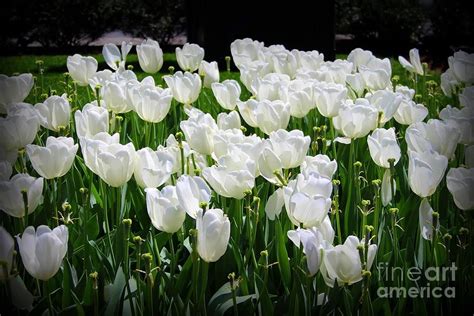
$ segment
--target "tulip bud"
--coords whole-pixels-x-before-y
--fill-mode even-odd
[[[227,249],[230,236],[230,221],[221,209],[210,209],[204,213],[201,209],[197,213],[196,221],[197,237],[197,251],[202,259],[207,262],[214,262],[224,255]]]

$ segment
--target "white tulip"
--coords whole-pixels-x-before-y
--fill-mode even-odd
[[[168,181],[171,175],[173,167],[173,158],[171,154],[163,152],[154,151],[147,147],[141,149],[136,152],[136,161],[134,169],[134,177],[140,187],[145,188],[156,188]]]
[[[450,159],[454,156],[454,152],[460,138],[460,133],[458,128],[440,120],[434,119],[430,119],[427,123],[421,122],[410,125],[406,131],[405,137],[409,150],[420,152],[423,152],[432,149],[449,159]]]
[[[347,60],[353,64],[353,71],[357,71],[358,70],[360,66],[367,66],[367,65],[374,57],[373,53],[372,52],[368,50],[364,50],[360,48],[354,48],[349,54],[347,58]]]
[[[181,207],[178,201],[175,186],[166,186],[160,191],[155,188],[145,188],[147,211],[153,225],[157,229],[169,233],[175,233],[181,228],[185,220],[186,212]]]
[[[178,47],[176,49],[176,59],[178,64],[180,68],[184,71],[194,72],[198,69],[200,64],[204,57],[204,49],[199,46],[200,45],[195,44],[185,43],[182,48]]]
[[[419,224],[422,237],[426,240],[432,240],[433,236],[433,212],[434,212],[426,198],[423,198],[420,204],[419,209]],[[439,228],[439,221],[437,223],[437,227],[434,229],[438,230]]]
[[[325,247],[325,242],[321,233],[317,229],[313,227],[314,228],[304,229],[291,230],[287,232],[288,237],[299,249],[301,244],[306,258],[307,266],[310,276],[315,275],[318,271],[320,267],[323,255],[323,250]]]
[[[43,178],[35,178],[26,174],[17,174],[7,181],[0,181],[0,209],[11,216],[19,218],[25,216],[25,207],[22,190],[27,192],[28,214],[31,214],[41,202],[42,198],[43,184]]]
[[[97,60],[93,57],[89,56],[85,57],[78,54],[72,56],[68,56],[67,61],[67,68],[70,75],[73,80],[80,86],[86,86],[89,84],[89,80],[96,74],[98,68],[98,64]]]
[[[281,101],[271,101],[265,100],[261,101],[257,101],[253,99],[250,99],[245,102],[238,102],[237,104],[241,115],[247,124],[253,127],[257,127],[263,131],[267,135],[279,129],[285,129],[288,125],[290,117],[290,110],[288,104]]]
[[[201,85],[202,85],[200,76],[197,74],[193,74],[189,72],[182,73],[181,71],[178,71],[171,76],[169,75],[163,77],[167,85],[171,90],[174,98],[179,102],[186,105],[190,105],[198,99],[201,89]]]
[[[200,203],[205,203],[209,204],[211,196],[211,191],[209,187],[206,183],[202,178],[197,176],[181,175],[178,179],[176,183],[176,191],[180,205],[185,210],[188,215],[194,219],[196,219],[197,213],[200,208]]]
[[[474,86],[467,86],[469,87],[465,87],[459,95],[459,99],[461,106],[466,107],[473,108],[474,106]]]
[[[101,132],[89,138],[80,138],[81,149],[83,158],[85,163],[88,168],[96,174],[99,175],[98,168],[97,158],[99,150],[99,147],[108,145],[113,144],[119,144],[119,139],[120,135],[118,133],[111,135],[105,132]]]
[[[9,180],[13,172],[12,165],[9,161],[5,160],[1,161],[0,162],[0,181],[4,181]]]
[[[382,204],[383,206],[387,206],[391,201],[393,197],[396,193],[396,182],[394,178],[392,178],[391,174],[390,169],[385,169],[382,180],[381,189],[381,196]],[[392,180],[392,184],[390,184],[391,179]]]
[[[423,198],[431,196],[436,190],[444,175],[449,160],[444,156],[432,150],[427,151],[420,153],[409,150],[408,153],[409,159],[408,178],[410,187],[414,193]]]
[[[338,165],[336,160],[332,160],[326,155],[319,154],[315,156],[306,156],[300,167],[301,173],[306,177],[308,177],[310,173],[317,173],[331,180],[337,169]]]
[[[101,95],[103,100],[104,100],[108,110],[118,114],[122,113],[126,113],[132,110],[133,106],[128,96],[128,91],[132,89],[139,82],[122,80],[123,81],[110,81],[105,84],[101,89]]]
[[[220,75],[217,62],[214,61],[212,62],[201,61],[198,72],[199,72],[199,75],[203,77],[203,86],[207,88],[211,88],[211,84],[219,82]]]
[[[9,115],[5,118],[0,116],[0,134],[3,135],[0,139],[0,147],[7,152],[15,152],[15,160],[18,149],[23,148],[34,141],[39,128],[39,121],[37,116],[33,115],[27,115],[18,114],[14,115]],[[14,161],[9,161],[13,163]]]
[[[451,168],[448,172],[446,178],[447,185],[448,189],[452,195],[455,203],[458,208],[462,210],[474,210],[474,198],[472,194],[472,189],[474,186],[474,168]]]
[[[339,111],[339,114],[333,118],[334,127],[346,137],[353,139],[364,137],[371,131],[377,127],[378,121],[378,111],[365,99],[357,99],[353,103],[352,100],[347,100],[343,105]]]
[[[196,219],[197,239],[197,250],[200,257],[207,262],[215,262],[221,258],[226,252],[230,237],[230,221],[221,209],[209,209],[203,215],[203,210],[198,210]]]
[[[285,50],[285,51],[272,55],[272,62],[276,73],[284,74],[289,76],[290,78],[295,79],[296,71],[298,67],[298,63],[295,55],[291,52]]]
[[[75,126],[77,135],[79,138],[83,137],[87,137],[89,138],[101,132],[109,132],[109,114],[106,108],[97,106],[91,103],[87,103],[81,110],[77,110],[74,115],[75,117]]]
[[[315,85],[314,92],[314,97],[318,111],[322,115],[329,118],[337,116],[342,105],[347,96],[347,89],[343,85],[339,84],[321,82]]]
[[[303,161],[309,148],[311,140],[309,136],[304,136],[303,131],[297,130],[287,131],[283,129],[279,129],[279,130],[271,132],[269,136],[269,145],[272,150],[279,158],[282,164],[282,168],[287,169],[298,167]]]
[[[356,74],[351,74],[347,75],[346,80],[346,85],[348,88],[348,93],[352,99],[355,99],[361,96],[366,88],[364,79],[360,73],[354,73]]]
[[[372,93],[366,95],[367,100],[378,110],[381,114],[379,123],[383,125],[391,119],[397,110],[401,103],[403,99],[403,95],[386,90],[379,90]]]
[[[237,101],[240,101],[241,88],[238,82],[229,78],[221,83],[217,82],[212,83],[211,86],[214,95],[219,105],[225,109],[230,110],[234,110],[237,104]]]
[[[283,101],[288,103],[290,107],[290,115],[294,117],[301,118],[307,115],[311,109],[315,108],[316,104],[314,100],[314,84],[311,82],[299,79],[297,79],[292,81],[287,85],[281,87],[280,92],[280,96]]]
[[[368,136],[367,141],[369,149],[370,154],[374,162],[379,166],[385,168],[390,168],[389,159],[393,159],[396,166],[401,156],[401,151],[396,138],[395,131],[393,127],[388,129],[378,128],[374,130],[372,134]]]
[[[365,82],[366,87],[370,90],[374,91],[377,90],[381,90],[391,86],[391,77],[392,71],[390,61],[388,58],[382,60],[374,57],[364,66],[359,66],[359,70]]]
[[[249,91],[253,92],[253,85],[255,81],[256,83],[257,78],[262,78],[266,75],[272,72],[272,66],[268,63],[263,61],[257,60],[245,65],[239,65],[240,75],[240,79],[242,83]]]
[[[294,49],[291,51],[295,57],[297,61],[298,67],[299,69],[303,69],[315,71],[319,69],[321,65],[324,61],[324,54],[320,53],[319,52],[315,50],[311,51],[301,51]]]
[[[15,249],[14,241],[10,234],[7,232],[3,226],[0,226],[0,281],[4,281],[10,278],[10,274],[12,267],[13,258],[13,254]]]
[[[158,42],[154,40],[150,39],[145,39],[142,43],[136,46],[139,64],[142,70],[147,73],[154,74],[158,72],[162,68],[163,62],[163,52]]]
[[[116,75],[116,73],[114,73],[108,69],[104,69],[106,70],[99,71],[94,74],[89,80],[88,82],[90,87],[94,92],[97,86],[101,87],[104,86],[107,82],[112,81],[113,81]]]
[[[397,110],[394,115],[394,119],[400,124],[407,125],[411,125],[411,124],[423,121],[428,114],[428,109],[424,105],[415,103],[414,101],[406,99],[402,99],[402,100]]]
[[[69,125],[71,111],[71,107],[65,94],[61,96],[52,96],[46,99],[43,103],[39,103],[35,105],[35,108],[38,112],[40,119],[40,124],[44,127],[53,131],[58,132],[62,128],[67,128]]]
[[[129,96],[135,110],[141,119],[148,122],[157,123],[162,121],[166,116],[170,110],[172,99],[173,97],[169,88],[164,89],[157,87],[143,84],[134,87],[130,91]]]
[[[403,68],[410,72],[415,73],[419,75],[423,75],[424,73],[423,67],[421,63],[419,54],[418,49],[414,48],[409,51],[409,57],[410,61],[406,60],[404,57],[400,56],[399,55],[398,59]]]
[[[465,151],[465,164],[466,164],[468,168],[474,168],[474,145],[469,145],[471,146],[466,146]]]
[[[7,113],[8,105],[24,101],[29,94],[34,84],[33,74],[29,73],[25,73],[17,76],[11,76],[11,77],[1,74],[0,75],[0,113],[3,114]]]
[[[464,83],[469,84],[474,83],[474,53],[469,54],[461,50],[456,52],[452,56],[448,58],[449,67],[452,71],[452,73],[457,80]]]
[[[209,155],[213,152],[214,148],[213,138],[218,128],[216,123],[210,114],[207,113],[205,114],[201,112],[196,116],[180,122],[180,127],[184,134],[191,148],[200,153],[205,155]]]
[[[219,113],[217,117],[217,125],[220,130],[240,129],[241,127],[241,122],[240,117],[237,111],[232,111],[228,113],[223,112]]]
[[[268,218],[268,219],[273,221],[276,217],[278,217],[281,212],[284,205],[284,192],[283,188],[279,188],[273,192],[268,199],[266,204],[265,205],[265,212]]]
[[[34,169],[41,176],[46,179],[51,179],[61,177],[67,173],[71,168],[78,149],[78,145],[74,143],[73,137],[60,137],[56,138],[51,136],[47,138],[45,147],[37,146],[39,145],[30,144],[26,146],[26,151]]]
[[[264,43],[262,42],[255,41],[249,38],[245,38],[243,39],[239,39],[235,40],[231,43],[230,48],[233,60],[236,66],[240,69],[243,64],[247,65],[253,61],[257,61],[259,57],[259,52],[264,48]]]
[[[255,179],[253,174],[248,170],[230,170],[224,166],[214,166],[216,165],[203,169],[202,175],[214,190],[218,194],[224,197],[239,199],[245,198],[245,192],[252,189],[255,184]]]
[[[133,174],[136,158],[136,154],[135,149],[132,143],[128,143],[127,145],[115,144],[103,144],[97,148],[96,165],[97,163],[97,172],[101,179],[109,185],[113,187],[119,187],[129,181]]]
[[[448,68],[445,72],[441,74],[440,78],[441,80],[440,85],[441,89],[446,96],[451,97],[455,92],[456,94],[457,88],[462,85],[461,84],[456,78],[452,69]]]
[[[362,265],[358,248],[359,245],[364,243],[364,240],[360,241],[357,237],[352,235],[347,237],[344,244],[329,248],[325,250],[321,267],[321,272],[326,284],[330,287],[334,287],[335,281],[340,286],[353,284],[362,280]],[[377,250],[377,245],[371,244],[368,248],[366,268],[366,270],[370,270],[374,260]]]
[[[461,109],[450,107],[452,106],[448,105],[439,113],[439,117],[450,125],[457,129],[460,134],[459,143],[463,144],[468,145],[474,144],[474,107],[465,107]]]
[[[52,230],[47,226],[41,225],[36,230],[31,226],[27,227],[21,236],[16,237],[23,264],[30,275],[37,279],[45,281],[51,278],[57,273],[66,254],[68,246],[68,230],[66,226],[62,225],[57,227]]]
[[[127,56],[133,46],[133,45],[122,40],[121,49],[120,49],[114,44],[108,43],[103,46],[102,53],[106,62],[108,66],[114,70],[118,70],[121,66],[124,69]]]

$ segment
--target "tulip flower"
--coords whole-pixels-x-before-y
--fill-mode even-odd
[[[280,159],[282,168],[287,169],[298,167],[303,161],[309,148],[311,140],[309,136],[305,136],[300,130],[287,131],[283,129],[279,129],[279,130],[271,132],[269,136],[269,145],[272,150]]]
[[[356,99],[353,103],[352,100],[347,100],[339,111],[339,114],[333,118],[334,127],[346,137],[352,139],[364,137],[371,131],[377,127],[378,121],[378,111],[365,99]]]
[[[249,38],[245,38],[243,39],[239,39],[235,40],[231,43],[230,48],[233,60],[236,66],[240,69],[242,65],[247,65],[250,63],[259,59],[259,52],[264,48],[264,43],[262,42],[255,41]]]
[[[360,66],[367,66],[370,61],[374,58],[374,56],[372,52],[368,50],[364,50],[360,48],[354,48],[349,54],[347,58],[348,61],[352,63],[353,67],[353,71],[357,71],[358,70]]]
[[[98,64],[97,60],[93,57],[89,56],[85,57],[78,54],[72,56],[68,56],[67,61],[67,68],[70,75],[73,80],[80,86],[86,86],[89,84],[89,80],[96,74],[98,68]]]
[[[0,116],[0,134],[3,135],[0,139],[0,147],[6,151],[14,151],[15,155],[15,159],[18,150],[33,142],[39,129],[39,121],[37,116],[17,114],[15,115],[9,115],[5,118]],[[15,161],[11,161],[12,164]]]
[[[423,75],[424,73],[423,67],[421,63],[419,54],[418,49],[414,48],[409,51],[409,55],[410,61],[406,60],[404,57],[400,56],[399,55],[398,59],[403,68],[412,73],[415,73],[419,75]]]
[[[179,102],[186,105],[190,105],[198,99],[201,89],[201,79],[199,75],[186,72],[184,74],[180,71],[177,71],[174,75],[170,76],[170,75],[163,77],[167,85],[171,90],[174,98]]]
[[[230,237],[230,221],[221,209],[209,209],[204,213],[202,209],[197,212],[196,222],[197,236],[197,250],[200,257],[207,262],[215,262],[221,258],[226,252]]]
[[[365,82],[366,87],[370,90],[375,91],[384,89],[391,86],[391,79],[392,71],[390,61],[388,58],[382,59],[384,60],[373,57],[365,66],[359,66],[359,72],[362,76]]]
[[[0,181],[5,181],[9,180],[11,176],[13,171],[11,163],[5,160],[6,161],[0,161]]]
[[[204,57],[204,49],[199,46],[200,45],[195,44],[185,43],[182,48],[178,47],[176,49],[176,59],[178,64],[180,68],[184,71],[194,72],[199,68],[200,64]]]
[[[321,65],[324,61],[324,54],[320,53],[319,52],[315,50],[311,51],[301,51],[294,49],[290,52],[295,56],[297,62],[298,68],[299,69],[303,69],[315,71],[319,69]]]
[[[326,284],[330,287],[334,287],[335,281],[340,286],[353,284],[362,280],[362,264],[358,248],[359,245],[364,243],[364,240],[360,241],[357,237],[352,235],[347,237],[344,244],[329,248],[325,250],[321,267],[321,272]],[[367,260],[365,270],[370,270],[377,251],[377,245],[371,243],[368,247],[366,256]]]
[[[266,204],[265,205],[265,212],[269,220],[275,220],[275,217],[278,217],[281,212],[284,205],[284,192],[283,188],[279,188],[273,192],[268,199]]]
[[[332,179],[337,169],[338,165],[336,160],[332,160],[326,155],[319,154],[315,156],[305,156],[304,160],[300,166],[301,173],[306,177],[308,177],[310,173],[316,172],[320,175],[329,179]]]
[[[474,145],[470,145],[465,148],[465,164],[466,164],[468,168],[474,168]]]
[[[465,87],[459,95],[459,99],[460,103],[461,106],[464,107],[474,108],[474,86],[468,86],[470,87]]]
[[[154,40],[150,39],[146,39],[140,44],[136,46],[139,64],[142,70],[147,73],[154,74],[158,72],[162,68],[163,62],[163,52],[158,42]]]
[[[141,119],[148,122],[157,123],[162,121],[166,116],[170,110],[172,99],[173,97],[169,88],[163,89],[162,88],[148,85],[138,85],[131,89],[129,95],[134,108]]]
[[[129,181],[133,174],[136,160],[136,153],[132,142],[125,145],[115,144],[104,144],[98,147],[97,150],[96,162],[97,172],[101,179],[109,185],[113,187],[119,187]]]
[[[10,272],[12,267],[13,255],[15,248],[14,241],[10,234],[7,232],[3,226],[0,226],[0,280],[3,281],[7,280],[10,276]]]
[[[353,65],[349,62],[345,60],[337,60],[333,62],[329,61],[324,62],[321,66],[317,71],[307,71],[306,73],[302,73],[301,71],[297,74],[297,78],[302,79],[314,79],[318,81],[323,82],[339,84],[345,84],[347,76],[351,73]]]
[[[29,94],[34,84],[33,74],[29,73],[25,73],[17,76],[11,76],[11,77],[1,74],[0,75],[0,114],[5,114],[9,105],[14,103],[23,102]]]
[[[257,60],[245,65],[240,65],[240,79],[243,85],[250,91],[254,93],[254,89],[253,85],[257,80],[257,78],[262,78],[266,75],[272,72],[273,70],[270,64],[261,60]],[[288,80],[290,78],[286,76]]]
[[[61,96],[52,96],[46,99],[43,103],[39,103],[35,105],[35,108],[38,112],[40,118],[40,122],[41,126],[53,131],[58,132],[62,128],[67,128],[69,125],[71,111],[71,107],[65,94]]]
[[[178,179],[176,183],[176,191],[180,205],[186,212],[190,216],[194,219],[196,219],[197,213],[200,208],[200,203],[204,202],[208,204],[210,201],[211,195],[211,191],[209,187],[203,179],[197,176],[181,175]]]
[[[4,181],[0,181],[0,209],[11,216],[19,218],[25,216],[25,208],[23,196],[23,191],[26,191],[27,199],[28,214],[32,213],[40,203],[42,199],[43,183],[44,182],[43,178],[35,178],[27,174],[15,174],[10,180]]]
[[[110,81],[105,84],[101,89],[101,95],[103,100],[104,100],[108,110],[118,114],[123,113],[127,113],[133,109],[133,105],[132,105],[127,92],[139,83],[132,80],[133,81],[120,80],[122,81]]]
[[[45,179],[51,179],[61,177],[67,173],[71,168],[78,149],[78,145],[74,143],[73,138],[67,137],[60,137],[56,138],[51,136],[47,138],[45,147],[32,144],[26,146],[26,151],[29,158],[35,171]]]
[[[324,220],[326,218],[331,205],[331,201],[330,197],[332,190],[332,184],[331,180],[316,173],[312,173],[307,177],[301,174],[297,176],[296,180],[292,180],[284,189],[285,206],[289,218],[293,224],[300,227],[301,223],[305,227],[311,227],[320,225]]]
[[[401,151],[397,141],[395,133],[395,129],[393,127],[388,129],[378,128],[374,130],[372,134],[368,136],[367,141],[369,149],[370,154],[373,160],[379,167],[386,168],[390,168],[389,159],[393,159],[396,166],[401,156]]]
[[[424,105],[415,103],[414,101],[404,98],[401,102],[397,110],[394,114],[394,118],[399,124],[408,125],[423,121],[428,114],[428,109]]]
[[[472,194],[472,189],[474,186],[474,168],[451,168],[448,172],[446,178],[447,185],[448,189],[452,195],[455,203],[458,208],[462,210],[474,210],[474,198]]]
[[[298,65],[297,60],[295,56],[292,52],[286,50],[279,53],[273,54],[272,59],[273,66],[276,72],[282,74],[288,75],[290,78],[295,79],[296,72]]]
[[[223,130],[236,129],[240,129],[241,127],[241,122],[240,117],[237,111],[232,111],[228,113],[223,112],[219,113],[217,117],[217,125],[219,129]]]
[[[466,84],[470,84],[474,83],[474,53],[469,54],[461,50],[456,52],[452,56],[448,58],[449,68],[452,72],[453,77],[458,81]]]
[[[441,89],[446,96],[450,97],[454,94],[455,94],[457,90],[461,85],[461,84],[456,78],[452,69],[448,68],[445,72],[441,74],[440,78],[441,80],[440,85]]]
[[[111,135],[105,132],[101,132],[89,138],[80,138],[81,149],[83,158],[86,165],[93,172],[98,175],[98,170],[97,159],[99,147],[108,145],[113,144],[119,144],[119,135],[118,133]]]
[[[195,116],[180,122],[180,127],[184,134],[191,148],[202,154],[209,155],[214,151],[213,137],[218,128],[216,123],[210,114],[201,112]]]
[[[263,132],[268,135],[270,133],[279,129],[285,129],[288,125],[290,117],[290,110],[288,104],[281,101],[271,101],[265,100],[261,101],[257,101],[253,99],[250,99],[245,102],[238,102],[237,104],[241,115],[247,124],[253,127],[257,127]]]
[[[426,198],[423,198],[420,205],[419,210],[419,222],[420,230],[422,237],[426,240],[432,240],[433,236],[433,212],[434,212]],[[439,222],[438,220],[437,225],[436,230],[439,229]]]
[[[288,237],[298,248],[303,247],[303,253],[305,254],[307,266],[310,276],[315,275],[318,271],[320,267],[322,261],[323,253],[323,249],[329,247],[328,242],[324,238],[322,234],[316,227],[314,227],[307,229],[303,229],[291,230],[287,232]]]
[[[280,92],[281,97],[283,101],[288,103],[290,107],[290,115],[294,117],[301,118],[307,115],[311,109],[315,108],[316,104],[314,100],[313,92],[314,88],[314,83],[303,80],[297,79],[292,81],[287,85],[281,87]]]
[[[290,77],[285,74],[271,73],[266,75],[261,78],[257,77],[252,81],[251,86],[251,91],[258,101],[267,100],[272,101],[281,100],[280,92],[282,88],[288,85],[290,81]]]
[[[36,229],[31,226],[27,227],[21,236],[16,237],[23,264],[28,273],[35,278],[41,280],[46,281],[51,278],[57,273],[66,254],[68,246],[68,230],[66,226],[62,225],[57,227],[52,230],[45,225],[41,225]]]
[[[322,115],[329,118],[337,116],[342,105],[342,102],[346,99],[347,95],[347,89],[343,85],[331,83],[320,82],[314,86],[314,97],[318,111]]]
[[[118,70],[121,66],[124,69],[127,56],[133,46],[133,45],[122,40],[121,49],[120,49],[114,44],[105,44],[103,47],[102,53],[106,62],[108,66],[114,70]]]
[[[450,107],[452,106],[448,105],[439,113],[439,116],[444,122],[458,130],[456,133],[460,133],[459,143],[463,144],[468,145],[474,144],[474,107],[465,107],[461,109]]]
[[[211,84],[219,82],[220,75],[217,62],[213,61],[214,62],[201,61],[199,68],[199,72],[198,70],[199,75],[203,77],[203,83],[204,87],[209,88],[211,88]]]
[[[138,150],[136,153],[136,161],[134,169],[134,177],[140,187],[145,188],[155,188],[160,186],[170,179],[173,168],[173,158],[171,154],[163,152],[154,151],[148,147]]]
[[[453,157],[456,148],[461,135],[458,128],[440,120],[430,119],[427,123],[421,122],[410,125],[406,131],[405,137],[409,150],[420,152],[423,152],[432,149],[449,159]]]
[[[392,92],[387,90],[378,90],[373,93],[369,93],[366,97],[369,102],[374,106],[375,106],[379,113],[381,113],[379,124],[383,125],[391,119],[397,110],[404,97],[401,94]]]
[[[211,86],[214,95],[219,105],[225,109],[230,110],[234,110],[240,97],[241,92],[241,88],[238,82],[234,80],[229,79],[222,82],[223,83],[216,82],[212,83]]]
[[[160,191],[155,188],[145,188],[147,211],[153,225],[157,229],[171,234],[177,232],[182,226],[185,219],[186,213],[182,208],[178,200],[175,186],[166,186]]]
[[[409,150],[408,153],[409,158],[408,179],[410,187],[414,193],[423,198],[431,196],[436,190],[444,175],[449,160],[444,156],[432,150],[419,153],[418,152]]]
[[[75,117],[75,126],[77,135],[79,138],[83,137],[87,137],[89,138],[101,132],[109,132],[109,113],[105,107],[98,107],[92,103],[88,103],[81,110],[77,110],[74,115]]]

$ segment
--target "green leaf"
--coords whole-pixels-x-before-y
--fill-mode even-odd
[[[276,229],[277,251],[278,265],[284,286],[288,290],[291,284],[291,273],[289,260],[285,240],[286,234],[283,234],[281,224],[279,219],[276,219],[275,222]]]
[[[109,300],[105,311],[105,315],[116,315],[120,313],[120,308],[125,286],[126,285],[125,276],[121,267],[119,267],[116,274],[114,282],[111,286],[109,296]]]
[[[99,233],[99,226],[97,214],[92,215],[85,225],[84,229],[86,234],[87,234],[88,238],[92,240],[96,239]]]
[[[216,313],[218,315],[224,315],[224,313],[228,310],[233,307],[233,300],[234,299],[230,298],[223,303],[218,306]],[[255,299],[256,297],[255,293],[251,295],[241,296],[236,297],[236,303],[237,305],[245,302],[251,299]]]

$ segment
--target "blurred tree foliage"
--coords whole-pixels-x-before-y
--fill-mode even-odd
[[[0,45],[4,47],[24,47],[32,43],[37,42],[46,47],[65,47],[85,44],[96,39],[106,32],[116,30],[120,30],[136,36],[151,37],[162,43],[167,43],[172,36],[183,31],[185,27],[185,15],[184,0],[34,0],[14,0],[1,3],[0,18],[1,24],[0,31]]]
[[[474,28],[473,19],[472,0],[336,0],[336,34],[351,34],[355,39],[369,49],[372,44],[394,52],[398,50],[402,51],[415,46],[424,48],[431,54],[449,54],[458,47],[473,48],[473,33]]]

